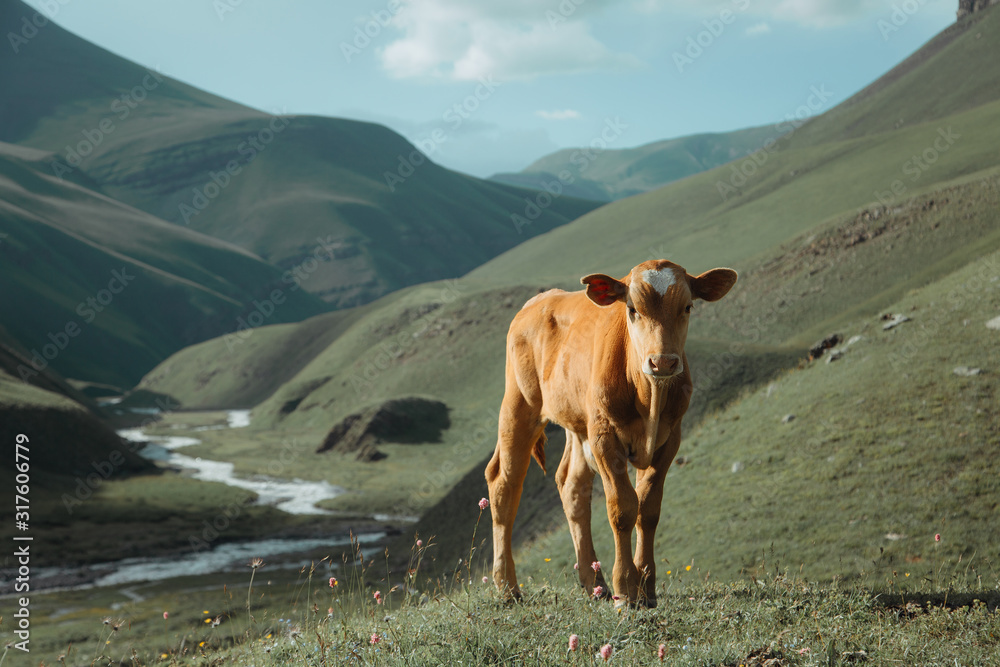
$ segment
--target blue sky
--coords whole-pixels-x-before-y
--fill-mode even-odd
[[[35,8],[57,7],[53,19],[65,28],[113,52],[204,89],[267,111],[335,116],[382,123],[423,146],[439,164],[478,176],[521,169],[554,149],[589,144],[611,118],[626,126],[613,148],[625,148],[672,137],[777,123],[807,101],[814,86],[830,93],[822,111],[850,97],[955,20],[956,0],[363,0],[31,0]]]

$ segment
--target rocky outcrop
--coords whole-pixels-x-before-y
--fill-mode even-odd
[[[1000,4],[1000,0],[959,0],[959,5],[957,13],[957,18],[960,19],[970,14],[981,11],[991,5]]]
[[[441,432],[451,426],[447,407],[443,402],[414,397],[391,400],[347,416],[332,428],[318,449],[318,453],[334,450],[343,453],[356,453],[356,459],[364,461],[377,461],[387,456],[375,447],[381,442],[402,443],[412,443],[441,442]]]

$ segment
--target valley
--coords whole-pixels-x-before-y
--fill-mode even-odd
[[[904,596],[928,594],[942,611],[952,590],[995,608],[999,576],[1000,324],[1000,11],[992,6],[965,16],[854,96],[790,129],[769,125],[604,151],[579,170],[570,148],[540,158],[522,171],[482,180],[441,167],[388,127],[370,122],[253,109],[150,71],[51,24],[38,34],[27,57],[0,56],[0,76],[18,87],[48,76],[45,92],[0,106],[0,438],[8,462],[19,434],[31,438],[33,620],[40,654],[51,663],[72,644],[77,665],[113,642],[100,618],[125,618],[142,663],[207,664],[268,646],[286,657],[302,652],[301,627],[317,630],[337,619],[344,647],[366,651],[371,626],[394,632],[372,608],[372,587],[427,636],[482,614],[504,614],[478,585],[492,554],[483,470],[495,446],[508,324],[524,302],[547,288],[576,289],[588,273],[622,274],[644,259],[671,258],[694,275],[718,265],[737,269],[740,281],[723,301],[696,304],[686,350],[696,382],[679,455],[667,478],[656,548],[664,593],[676,606],[699,600],[771,600],[833,590],[828,599],[880,619],[917,620]],[[554,481],[532,463],[514,533],[518,566],[537,615],[573,595],[574,553]],[[489,637],[467,627],[469,659],[515,659]],[[592,508],[598,554],[609,561],[613,550],[599,483]],[[563,432],[552,426],[546,451],[550,463],[562,456]],[[28,6],[10,2],[0,10],[0,26],[19,20]],[[736,653],[705,652],[718,665],[747,657],[743,644]],[[555,194],[545,186],[565,170],[575,185]],[[0,480],[14,486],[17,471],[5,462]],[[996,641],[969,629],[995,655]],[[872,599],[901,598],[873,612]],[[16,526],[6,522],[0,538],[12,540]],[[12,600],[9,577],[0,596]]]

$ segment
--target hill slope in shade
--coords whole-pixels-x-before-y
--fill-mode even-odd
[[[493,175],[490,180],[543,190],[555,183],[563,187],[566,194],[601,201],[610,201],[649,191],[686,177],[724,164],[759,149],[765,142],[776,140],[789,129],[779,125],[744,129],[727,133],[708,133],[660,141],[629,149],[607,149],[588,147],[561,150],[539,159],[518,173]]]
[[[241,248],[162,221],[86,188],[44,173],[44,155],[0,142],[0,234],[0,272],[4,285],[4,321],[9,335],[21,344],[34,362],[25,372],[29,375],[49,365],[65,376],[129,387],[161,359],[184,346],[237,329],[241,319],[262,308],[261,321],[295,321],[323,311],[326,305],[297,287],[294,281],[282,281],[282,273]],[[266,304],[280,290],[282,304]]]
[[[514,226],[510,215],[523,212],[531,192],[458,174],[433,164],[399,135],[378,125],[331,118],[276,116],[226,101],[124,60],[50,24],[17,52],[0,52],[0,81],[27,94],[5,98],[0,113],[0,140],[55,152],[49,171],[65,178],[82,171],[105,193],[160,218],[239,245],[285,270],[312,268],[302,286],[337,307],[361,304],[402,286],[460,275],[531,236],[562,225],[599,204],[564,197],[545,208],[527,229]],[[0,26],[5,33],[35,11],[14,1],[0,10]],[[314,262],[318,254],[331,255],[336,261]]]
[[[3,460],[0,466],[0,476],[6,481],[19,471],[14,465],[20,461],[29,461],[29,478],[37,482],[40,476],[56,475],[85,476],[96,472],[103,480],[139,472],[154,472],[155,466],[122,442],[112,429],[102,421],[104,416],[92,401],[75,390],[61,377],[49,368],[23,382],[19,375],[18,368],[30,363],[29,356],[0,327],[0,438]],[[19,450],[17,444],[26,446]]]

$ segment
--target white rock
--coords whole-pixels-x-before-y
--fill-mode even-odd
[[[1000,315],[986,322],[986,326],[988,329],[1000,331]]]
[[[744,469],[744,464],[739,461],[732,463],[731,472],[735,474],[739,472]]]
[[[958,366],[953,369],[953,373],[958,376],[965,377],[969,377],[976,376],[982,374],[982,369],[978,368],[972,368],[965,366]]]
[[[904,315],[898,314],[891,316],[893,317],[882,326],[883,330],[889,330],[897,326],[902,323],[910,321],[910,318]]]
[[[789,423],[795,419],[795,415],[793,414],[786,414],[781,420],[781,424],[785,424]]]

